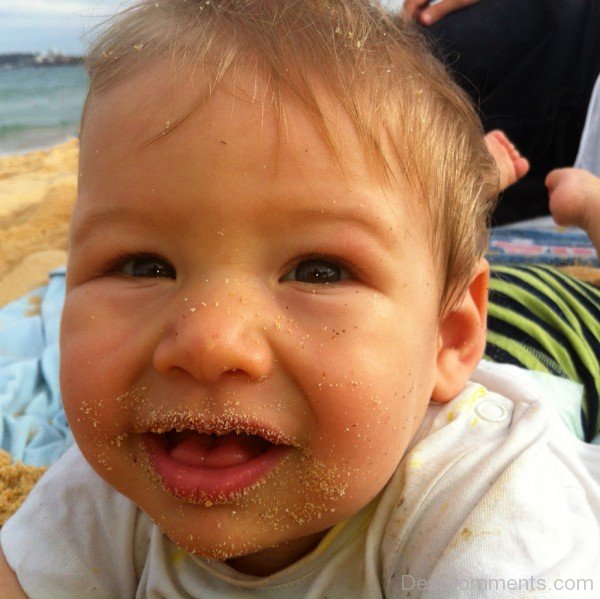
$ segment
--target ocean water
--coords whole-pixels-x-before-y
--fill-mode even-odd
[[[0,155],[16,154],[38,149],[44,149],[78,135],[80,117],[87,86],[87,76],[82,66],[41,66],[9,69],[0,69]]]

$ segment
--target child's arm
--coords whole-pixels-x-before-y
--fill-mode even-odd
[[[4,599],[27,599],[27,597],[19,583],[17,577],[8,564],[1,547],[0,548],[0,596]]]

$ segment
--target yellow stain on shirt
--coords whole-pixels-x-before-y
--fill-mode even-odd
[[[455,405],[453,410],[448,411],[446,418],[448,423],[453,422],[462,411],[464,408],[473,406],[478,400],[486,394],[486,390],[483,386],[478,386],[475,390],[466,397],[461,400]],[[471,421],[471,425],[474,426],[476,422]]]
[[[421,452],[415,449],[412,453],[408,462],[408,467],[411,468],[420,468],[423,464],[423,460],[421,454]]]
[[[486,389],[482,386],[478,386],[476,390],[463,399],[457,404],[456,409],[459,413],[466,407],[470,407],[486,394]]]
[[[171,559],[173,566],[178,567],[182,562],[185,558],[187,554],[186,553],[183,549],[179,548],[177,548],[175,552],[172,554]]]

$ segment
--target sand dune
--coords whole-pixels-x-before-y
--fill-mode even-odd
[[[78,140],[74,139],[49,150],[33,152],[28,154],[0,158],[0,305],[16,299],[28,291],[46,282],[48,271],[66,262],[67,229],[71,211],[76,196],[78,147]]]

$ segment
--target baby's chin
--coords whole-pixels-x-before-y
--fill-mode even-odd
[[[236,505],[232,506],[216,505],[209,508],[197,505],[196,521],[194,526],[191,517],[183,516],[181,524],[165,517],[164,514],[155,522],[166,536],[180,549],[198,558],[226,562],[240,572],[256,575],[267,575],[287,567],[311,551],[336,522],[325,523],[317,518],[300,526],[288,515],[277,520],[258,509],[258,501],[256,505],[244,506]]]
[[[276,570],[283,568],[310,551],[330,528],[352,514],[338,503],[345,494],[347,485],[324,471],[324,465],[313,464],[307,469],[313,474],[307,474],[306,465],[311,459],[298,451],[282,461],[281,467],[242,493],[221,497],[217,501],[180,498],[165,489],[157,474],[149,466],[145,476],[147,483],[133,495],[130,487],[125,486],[122,491],[142,509],[177,547],[197,557],[227,562],[238,570],[256,574],[261,563],[278,564]],[[313,491],[320,485],[328,488],[323,497],[323,488],[317,495],[306,496],[307,487]],[[255,440],[254,451],[264,454],[264,443]],[[283,546],[291,557],[289,563],[282,556]],[[306,486],[299,481],[303,475],[306,480]],[[245,567],[246,562],[253,565]]]
[[[174,531],[161,529],[163,533],[171,539],[175,545],[193,556],[210,560],[212,559],[224,562],[229,562],[233,565],[236,560],[267,551],[277,545],[265,546],[247,539],[244,534],[239,536],[231,535],[227,535],[228,538],[221,540],[215,539],[213,543],[208,544],[203,540],[190,534],[181,536],[181,531],[176,535]]]
[[[267,576],[288,567],[315,549],[330,527],[303,535],[298,532],[299,536],[290,539],[280,531],[276,535],[266,522],[256,534],[248,530],[230,531],[223,540],[212,536],[209,527],[201,542],[200,537],[192,539],[180,529],[178,531],[163,529],[162,532],[171,539],[176,546],[197,558],[225,562],[237,571],[254,576]],[[205,543],[207,537],[213,538],[213,543]]]

